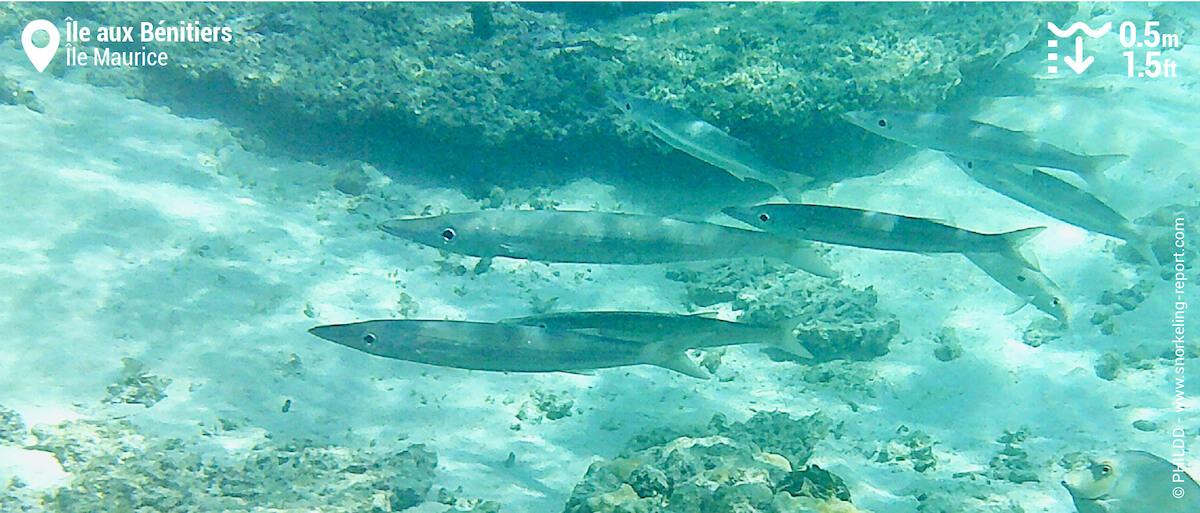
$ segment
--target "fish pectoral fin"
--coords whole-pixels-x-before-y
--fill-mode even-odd
[[[710,319],[714,319],[718,318],[719,311],[713,310],[709,310],[705,311],[701,311],[684,314],[689,317],[696,317]]]
[[[493,257],[482,257],[477,263],[474,267],[472,272],[476,275],[480,275],[487,271],[491,266],[493,261]]]
[[[653,365],[680,373],[694,378],[707,380],[713,377],[707,371],[699,366],[683,352],[678,352],[672,354],[663,360],[650,363]]]
[[[790,248],[790,252],[781,256],[781,259],[793,266],[811,274],[826,278],[837,278],[838,274],[823,258],[812,246],[804,243],[796,243],[795,247]]]

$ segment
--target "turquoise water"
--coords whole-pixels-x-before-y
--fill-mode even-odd
[[[1190,309],[1197,182],[1195,4],[1100,4],[37,4],[0,5],[0,155],[0,299],[0,509],[7,511],[773,511],[1073,512],[1078,508],[1060,480],[1105,453],[1144,450],[1199,475],[1189,449],[1197,442]],[[879,135],[842,117],[852,111],[937,113],[948,117],[927,127],[885,120],[900,131]],[[793,223],[775,210],[762,222],[761,203],[814,204],[859,209],[846,225],[808,211]],[[1090,174],[1074,161],[1025,162],[1049,149],[1081,155],[1123,155]],[[38,18],[50,21],[60,38],[43,72],[30,57],[54,39],[43,31],[22,42],[22,30]],[[326,341],[308,329],[370,320],[402,321]],[[104,53],[166,54],[163,66],[96,66]],[[1183,498],[1122,497],[1163,511],[1191,511],[1196,497],[1185,484]],[[1045,226],[1011,255],[988,235]],[[975,180],[942,151],[1003,165]],[[1099,38],[1054,35],[1076,22],[1111,29]],[[1158,494],[1168,472],[1125,471]],[[409,233],[390,220],[451,215]],[[130,27],[132,42],[99,41],[102,27]],[[551,316],[596,311],[646,313],[637,318]]]

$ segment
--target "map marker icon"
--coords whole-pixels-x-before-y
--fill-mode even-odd
[[[40,19],[29,23],[24,29],[22,35],[22,45],[28,57],[37,70],[42,73],[54,57],[60,41],[60,35],[54,24],[49,21]],[[33,35],[40,30],[46,31],[49,36],[49,43],[44,47],[36,47],[33,42]]]

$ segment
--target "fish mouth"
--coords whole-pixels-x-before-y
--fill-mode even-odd
[[[410,238],[416,231],[410,226],[405,229],[405,222],[423,218],[413,217],[411,218],[400,218],[388,220],[380,223],[376,226],[382,231],[393,236],[403,238]]]
[[[355,348],[351,341],[353,335],[347,331],[351,329],[352,324],[331,324],[329,325],[323,325],[312,327],[306,331],[312,335],[332,343],[348,347]]]
[[[331,331],[331,326],[325,325],[312,327],[306,331],[310,334],[323,339],[333,341],[329,332]]]

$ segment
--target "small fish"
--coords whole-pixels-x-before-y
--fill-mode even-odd
[[[794,332],[795,324],[789,322],[781,326],[769,326],[727,321],[694,315],[683,315],[647,312],[611,311],[554,313],[506,319],[499,322],[556,329],[564,329],[608,337],[652,343],[668,340],[682,349],[692,349],[747,344],[766,344],[802,358],[812,359],[813,355],[798,342]]]
[[[1069,324],[1069,311],[1067,302],[1058,285],[1039,271],[1029,268],[1024,260],[1014,261],[1012,257],[1001,253],[964,253],[968,259],[1002,286],[1017,295],[1023,301],[1012,312],[1016,311],[1028,304],[1032,304],[1039,309],[1058,320],[1065,326]]]
[[[1126,451],[1113,456],[1093,461],[1088,467],[1068,473],[1061,482],[1071,496],[1078,513],[1200,513],[1200,487],[1195,480],[1175,464],[1147,452],[1139,451]]]
[[[873,249],[922,253],[1004,253],[1016,256],[1018,247],[1042,231],[1045,227],[1034,227],[997,234],[985,234],[954,227],[929,219],[839,206],[804,204],[764,204],[751,207],[727,207],[721,211],[725,214],[762,230],[808,240]]]
[[[532,211],[486,210],[478,212],[390,220],[379,225],[383,232],[431,247],[482,258],[505,257],[547,262],[609,264],[643,264],[765,257],[778,258],[817,276],[832,277],[837,275],[807,243],[798,240],[777,238],[765,233],[708,223],[637,214],[543,210]]]
[[[1036,210],[1067,223],[1098,233],[1122,239],[1132,246],[1149,263],[1158,263],[1150,243],[1139,228],[1092,194],[1039,169],[1033,168],[1023,168],[1014,165],[948,155],[951,160],[975,181]]]
[[[1036,139],[1025,133],[975,121],[968,118],[926,113],[853,111],[842,114],[842,119],[878,135],[914,146],[932,149],[968,158],[1056,168],[1075,172],[1091,184],[1104,184],[1102,171],[1126,159],[1128,155],[1079,155]]]
[[[556,329],[496,323],[432,320],[372,320],[352,323],[317,326],[308,331],[315,336],[364,352],[378,356],[445,367],[473,370],[511,372],[573,372],[641,364],[654,365],[700,379],[707,379],[711,376],[691,360],[675,345],[626,340]]]
[[[810,180],[806,177],[792,177],[790,173],[769,164],[747,143],[729,135],[715,126],[684,111],[643,98],[611,91],[608,95],[609,101],[644,129],[671,146],[709,164],[724,170],[740,180],[751,179],[768,184],[781,191],[789,185],[800,185]]]

